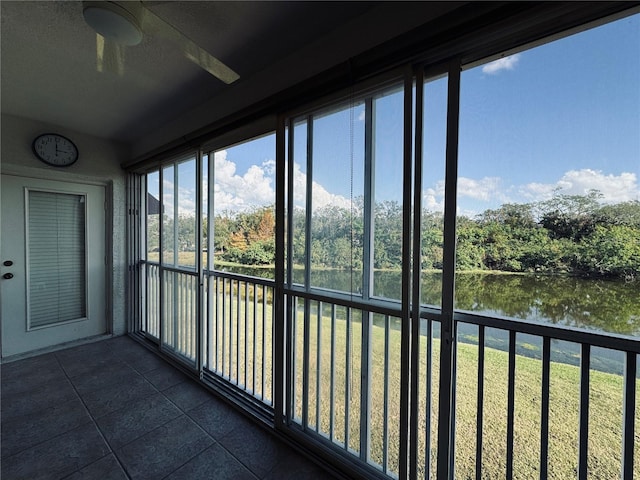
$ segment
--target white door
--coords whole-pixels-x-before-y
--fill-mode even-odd
[[[105,278],[105,190],[102,186],[2,175],[1,197],[0,281],[2,358],[105,333],[106,329],[105,302],[106,285]]]

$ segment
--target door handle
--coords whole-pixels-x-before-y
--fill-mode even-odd
[[[15,276],[11,273],[5,273],[3,276],[4,279],[11,279]]]

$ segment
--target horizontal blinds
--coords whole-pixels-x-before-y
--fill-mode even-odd
[[[85,196],[81,195],[36,191],[29,191],[28,204],[28,234],[29,326],[33,328],[45,326],[86,317],[86,291]]]

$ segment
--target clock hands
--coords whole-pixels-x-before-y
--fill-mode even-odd
[[[54,166],[68,166],[74,163],[78,157],[78,151],[72,141],[58,134],[43,134],[35,138],[32,144],[33,151],[38,158],[48,164]]]
[[[56,142],[55,146],[56,150],[56,156],[58,156],[58,153],[72,153],[68,150],[60,149],[59,150],[58,145]]]

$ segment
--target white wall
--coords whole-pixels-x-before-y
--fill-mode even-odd
[[[119,167],[120,163],[128,159],[129,152],[123,145],[56,126],[16,116],[2,114],[0,120],[0,172],[39,178],[96,182],[106,182],[112,193],[113,216],[109,221],[113,235],[111,241],[112,264],[113,268],[110,298],[106,299],[111,306],[113,323],[110,329],[115,336],[126,333],[125,300],[126,258],[126,211],[125,172]],[[51,167],[39,161],[33,154],[31,145],[34,138],[41,133],[59,133],[73,140],[79,151],[79,159],[74,165],[63,168]]]

